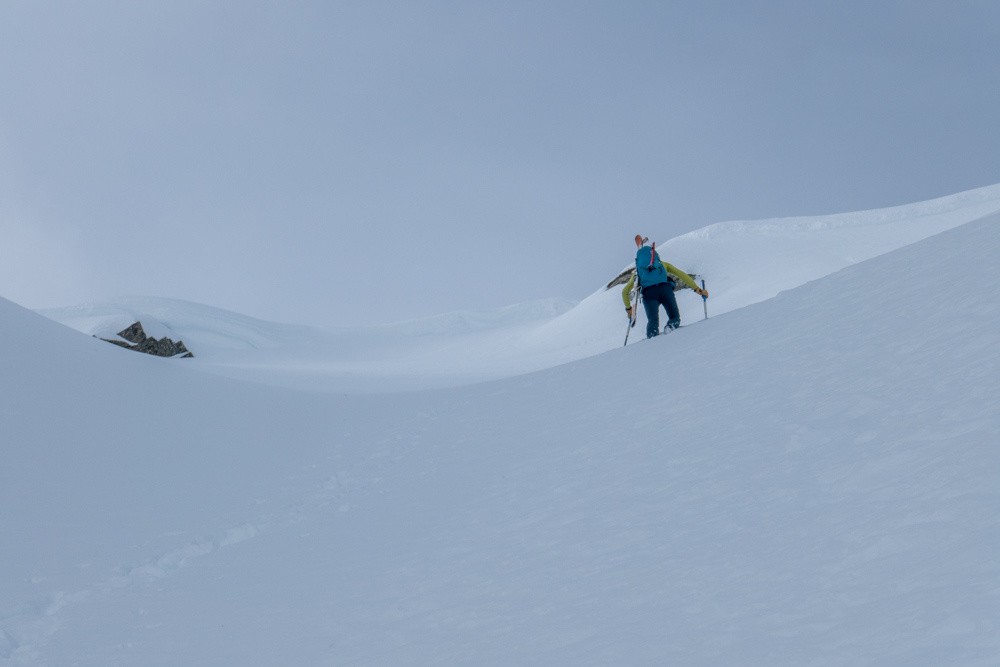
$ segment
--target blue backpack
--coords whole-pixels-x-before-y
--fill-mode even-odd
[[[668,282],[668,275],[658,255],[655,250],[655,243],[652,248],[645,246],[638,249],[636,256],[636,273],[640,286],[644,288],[649,286]]]

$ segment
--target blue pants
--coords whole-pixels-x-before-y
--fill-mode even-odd
[[[673,281],[644,287],[642,291],[643,303],[647,319],[646,336],[650,338],[659,334],[659,309],[661,305],[666,309],[668,320],[667,324],[672,328],[680,326],[680,315],[674,294]]]

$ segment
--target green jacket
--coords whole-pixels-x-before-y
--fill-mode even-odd
[[[678,280],[691,289],[696,290],[700,289],[693,279],[683,271],[664,261],[661,261],[668,275]],[[634,271],[631,277],[622,290],[622,298],[626,309],[631,308],[630,294],[634,286],[636,278]]]

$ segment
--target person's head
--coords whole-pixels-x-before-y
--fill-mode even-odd
[[[646,240],[641,234],[637,234],[635,237],[635,243],[637,247],[642,247]]]

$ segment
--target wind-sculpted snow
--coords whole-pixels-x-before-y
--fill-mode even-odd
[[[661,256],[683,268],[708,277],[712,311],[719,314],[747,306],[849,266],[1000,211],[1000,184],[924,202],[885,209],[819,216],[719,223],[667,241],[661,247]],[[944,279],[955,278],[962,267],[940,264],[932,269]]]
[[[189,364],[125,353],[0,300],[2,455],[0,471],[0,665],[643,664],[722,665],[991,665],[1000,663],[1000,453],[1000,262],[1000,217],[974,221],[672,334],[531,374],[457,388],[367,396],[295,391],[208,375]],[[928,267],[961,267],[953,282]]]
[[[440,335],[447,336],[489,329],[504,328],[549,320],[571,310],[577,303],[562,299],[546,299],[514,305],[488,312],[466,312],[460,311],[377,327],[379,331],[399,336],[430,335]]]

